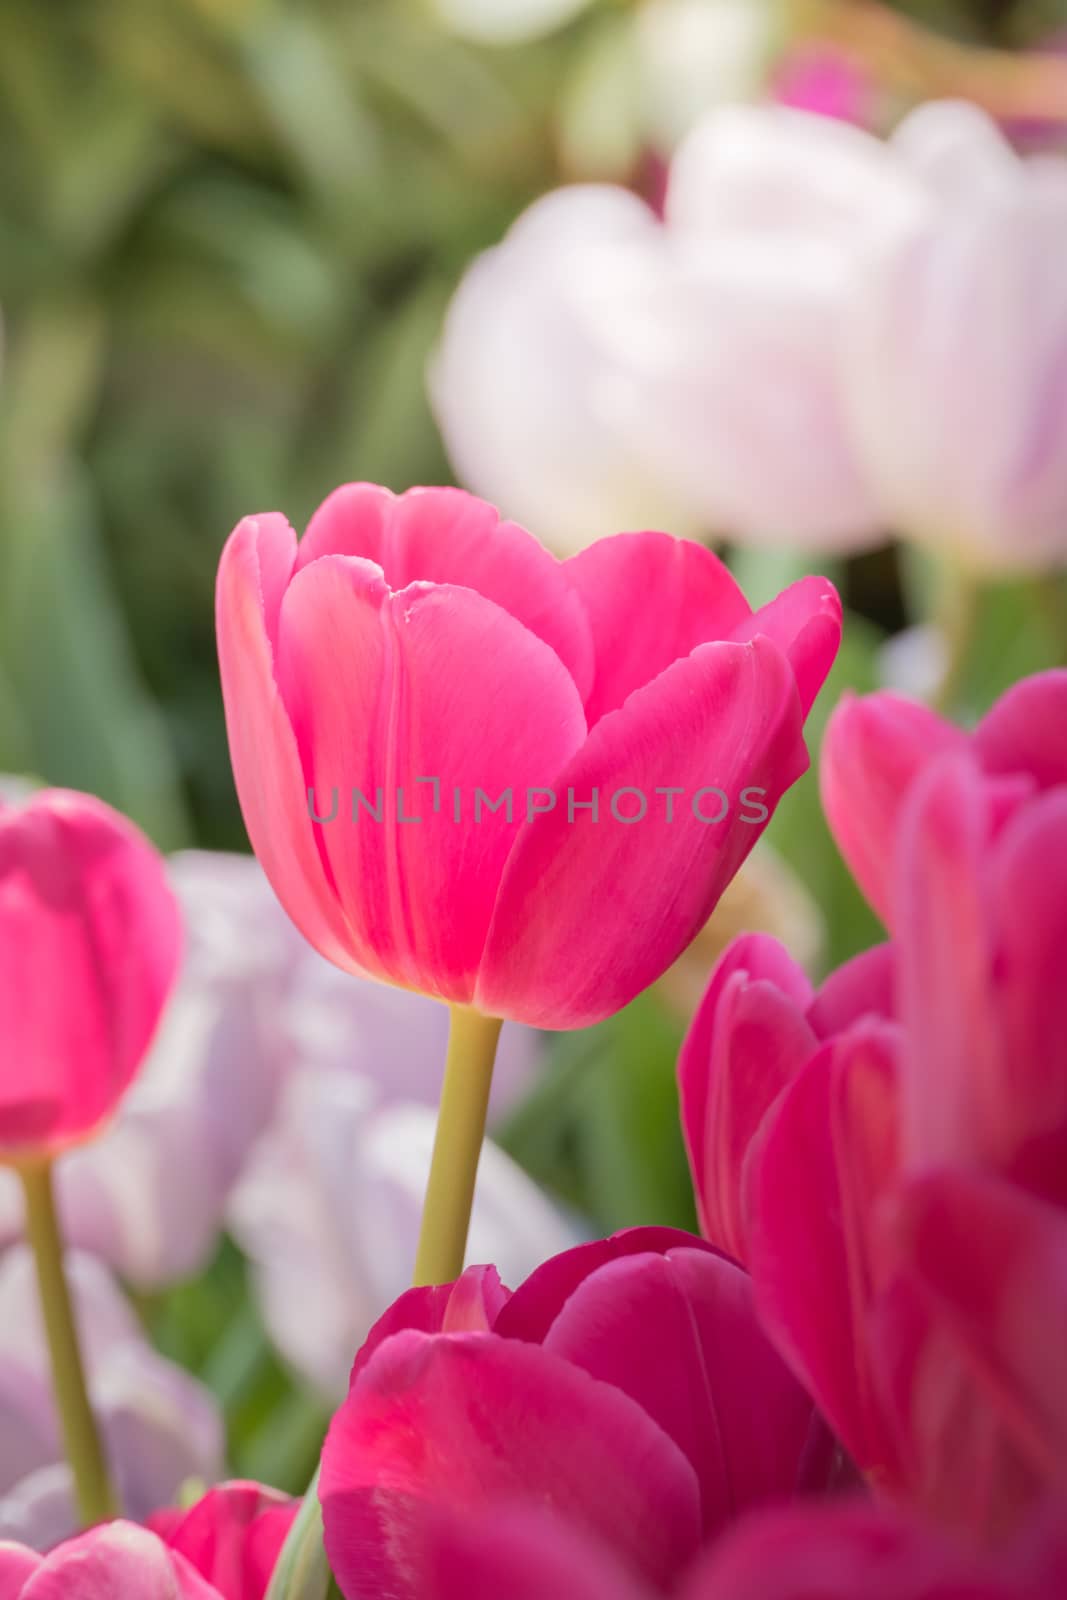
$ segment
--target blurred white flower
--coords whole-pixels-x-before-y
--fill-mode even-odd
[[[1067,162],[1049,156],[1027,163],[1015,157],[995,129],[970,106],[924,108],[901,126],[892,145],[933,187],[937,200],[900,241],[883,250],[851,293],[847,321],[847,394],[856,438],[887,522],[976,571],[1043,570],[1067,564]]]
[[[643,115],[647,137],[659,150],[668,155],[700,119],[716,108],[753,98],[761,86],[782,7],[779,0],[648,0],[635,14]]]
[[[256,1289],[268,1332],[294,1369],[330,1399],[343,1395],[354,1356],[373,1322],[410,1283],[435,1126],[434,1110],[420,1103],[379,1105],[368,1082],[336,1068],[310,1068],[289,1078],[277,1122],[261,1142],[230,1202],[230,1229],[253,1264]],[[517,1165],[489,1140],[482,1152],[467,1260],[496,1264],[505,1283],[516,1284],[544,1259],[577,1243],[577,1233]]]
[[[211,1483],[222,1474],[224,1433],[217,1409],[208,1391],[187,1373],[160,1357],[146,1342],[134,1315],[101,1262],[76,1253],[66,1258],[76,1316],[82,1341],[90,1396],[124,1515],[136,1521],[173,1502],[182,1483],[191,1476]],[[15,1539],[43,1549],[72,1534],[78,1527],[70,1473],[63,1459],[32,1260],[27,1250],[17,1246],[0,1257],[0,1539]]]
[[[438,420],[458,476],[562,551],[621,528],[656,525],[678,533],[705,531],[751,542],[772,540],[850,549],[880,537],[880,513],[854,450],[841,388],[840,327],[843,306],[874,242],[896,235],[932,202],[923,183],[877,139],[851,126],[780,107],[733,107],[710,116],[684,141],[672,164],[664,223],[622,188],[577,187],[543,198],[520,219],[502,245],[475,263],[453,300],[430,386]]]
[[[453,32],[478,42],[493,44],[514,44],[549,32],[569,21],[589,4],[589,0],[432,0],[433,7],[441,22]]]
[[[642,332],[627,321],[629,298],[655,299],[666,274],[663,230],[642,200],[622,188],[588,185],[562,189],[535,203],[518,221],[501,244],[474,261],[452,301],[430,377],[431,398],[451,461],[461,481],[557,549],[570,552],[619,529],[665,526],[678,533],[699,531],[699,523],[668,483],[643,460],[641,429],[630,422],[640,397],[623,394],[634,382],[628,337]]]
[[[101,1257],[137,1287],[150,1290],[194,1274],[206,1265],[218,1243],[227,1199],[253,1143],[274,1117],[281,1086],[290,1072],[306,1064],[342,1065],[354,1078],[366,1076],[383,1098],[437,1099],[447,1037],[447,1012],[432,1000],[340,973],[311,949],[288,920],[254,857],[194,851],[172,857],[169,871],[183,910],[187,937],[181,977],[146,1065],[110,1128],[96,1141],[68,1153],[57,1166],[56,1177],[64,1236],[72,1244]],[[514,1093],[534,1057],[536,1035],[510,1026],[503,1031],[495,1105]],[[0,1171],[0,1245],[21,1236],[23,1214],[19,1185],[10,1172]]]

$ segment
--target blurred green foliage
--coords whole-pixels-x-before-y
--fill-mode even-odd
[[[5,0],[0,9],[0,294],[7,335],[0,408],[0,769],[34,768],[50,780],[94,789],[135,816],[163,843],[241,844],[215,676],[212,591],[219,548],[242,513],[279,507],[299,526],[329,485],[360,476],[402,487],[448,476],[424,395],[423,372],[447,297],[465,262],[555,178],[549,118],[564,39],[493,55],[433,30],[419,7],[390,0],[276,4],[261,0],[92,0],[68,4]]]

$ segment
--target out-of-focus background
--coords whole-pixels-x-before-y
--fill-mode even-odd
[[[913,0],[896,8],[834,0],[222,0],[0,0],[0,770],[94,791],[136,819],[162,848],[246,849],[226,748],[214,646],[213,583],[222,541],[243,513],[280,508],[298,528],[330,487],[360,477],[402,488],[451,480],[424,381],[448,302],[464,270],[541,193],[576,178],[617,180],[657,203],[671,149],[705,110],[731,100],[835,98],[825,75],[827,45],[857,69],[839,111],[884,132],[913,101],[947,95],[997,96],[1007,51],[1051,56],[1067,43],[1067,0]],[[672,1078],[679,1037],[719,942],[744,925],[777,926],[818,971],[880,936],[821,824],[813,775],[783,805],[764,854],[685,968],[605,1027],[546,1046],[533,1093],[497,1130],[507,1149],[589,1228],[693,1220]],[[206,1377],[225,1404],[237,1469],[297,1488],[315,1454],[322,1413],[274,1358],[244,1296],[237,1250],[225,1243],[206,1278],[141,1299],[143,1318],[163,1349]],[[890,547],[834,564],[852,615],[826,707],[843,686],[874,687],[886,641],[901,628],[914,569]],[[1027,585],[1006,583],[988,603],[983,648],[970,663],[974,704],[1055,655]],[[809,555],[772,551],[734,557],[759,599],[813,564]]]

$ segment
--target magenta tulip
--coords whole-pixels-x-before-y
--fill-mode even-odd
[[[723,565],[704,548],[652,532],[608,538],[563,564],[481,501],[455,490],[414,490],[398,498],[372,485],[350,485],[335,492],[316,513],[301,544],[278,514],[245,519],[221,557],[217,603],[219,650],[232,760],[249,836],[283,904],[309,940],[338,965],[493,1015],[561,1029],[596,1022],[620,1008],[665,970],[699,930],[785,790],[806,767],[802,721],[834,658],[840,630],[840,602],[825,579],[806,578],[754,615]]]
[[[969,749],[947,751],[911,783],[889,833],[895,889],[895,943],[844,967],[814,999],[786,956],[764,940],[742,940],[723,958],[682,1055],[683,1111],[704,1224],[711,1237],[744,1256],[767,1331],[873,1484],[982,1539],[1004,1537],[1046,1492],[1067,1487],[1067,1391],[1060,1358],[1067,1327],[1067,989],[1062,980],[1067,944],[1067,783],[1055,783],[1055,751],[1019,707],[1048,702],[1052,679],[1021,686],[982,726]]]
[[[0,1160],[47,1156],[88,1137],[115,1108],[145,1056],[178,968],[180,919],[158,854],[128,821],[91,796],[54,790],[37,793],[23,807],[0,806],[0,1011],[4,1032],[4,1068],[0,1085]]]
[[[287,1496],[252,1482],[233,1481],[214,1488],[188,1510],[157,1514],[148,1524],[167,1545],[217,1590],[224,1600],[263,1600],[278,1555],[299,1506]]]
[[[682,1122],[702,1231],[711,1242],[742,1262],[747,1258],[743,1178],[746,1158],[765,1116],[783,1090],[815,1054],[821,1041],[843,1031],[866,1015],[889,1016],[892,1010],[892,950],[884,945],[860,956],[833,975],[817,995],[807,976],[775,939],[758,933],[737,938],[718,962],[678,1057]]]
[[[324,1452],[321,1487],[328,1554],[347,1600],[418,1597],[417,1554],[429,1517],[487,1511],[526,1499],[563,1519],[575,1534],[601,1540],[634,1583],[671,1584],[707,1536],[749,1505],[826,1484],[833,1465],[833,1442],[763,1336],[754,1318],[749,1280],[736,1266],[691,1236],[664,1229],[639,1229],[555,1256],[509,1296],[489,1268],[472,1268],[453,1286],[409,1291],[375,1329],[356,1362],[348,1399],[335,1417]]]
[[[1010,688],[969,736],[921,704],[889,691],[859,697],[845,696],[830,717],[822,749],[820,779],[824,808],[838,847],[875,911],[892,927],[893,841],[899,812],[914,779],[939,753],[969,748],[988,774],[1020,779],[1041,790],[1067,783],[1067,670],[1052,670],[1026,679]]]

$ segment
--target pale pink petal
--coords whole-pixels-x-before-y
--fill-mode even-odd
[[[386,1592],[396,1600],[420,1600],[412,1559],[428,1509],[488,1512],[518,1499],[530,1499],[612,1546],[620,1558],[655,1584],[668,1584],[694,1554],[699,1540],[699,1493],[692,1469],[677,1447],[633,1400],[538,1347],[485,1334],[429,1335],[407,1331],[383,1343],[360,1375],[332,1424],[323,1456],[321,1489],[328,1555],[348,1600],[378,1600]]]
[[[377,563],[394,593],[418,581],[465,586],[495,602],[554,649],[570,673],[584,699],[593,678],[593,647],[584,610],[566,569],[530,533],[513,522],[503,522],[493,506],[457,488],[415,488],[398,497],[375,485],[356,483],[335,490],[313,516],[298,551],[297,571],[324,554],[356,555]]]
[[[48,1554],[23,1588],[19,1600],[77,1600],[168,1600],[223,1600],[218,1591],[201,1577],[180,1556],[174,1557],[154,1534],[130,1523],[116,1522],[97,1527],[57,1547]]]
[[[602,1020],[630,1001],[671,964],[706,922],[720,895],[755,843],[763,827],[745,807],[743,795],[753,788],[768,814],[807,764],[795,685],[789,665],[776,645],[761,637],[748,645],[716,643],[700,646],[599,721],[578,753],[551,781],[557,803],[523,826],[506,863],[474,997],[481,1010],[549,1027],[576,1027]],[[576,807],[597,799],[598,817]]]
[[[816,1037],[803,1017],[813,995],[807,976],[775,939],[761,933],[736,938],[717,965],[679,1054],[678,1071],[682,1122],[702,1230],[706,1237],[739,1260],[744,1259],[741,1171],[752,1137],[773,1099],[816,1050]]]
[[[278,616],[296,556],[295,533],[280,515],[246,518],[231,535],[221,558],[216,589],[216,621],[221,680],[231,758],[238,795],[250,841],[282,905],[311,944],[335,964],[355,971],[372,956],[348,927],[318,847],[309,812],[307,785],[293,728],[275,679]]]
[[[751,609],[726,566],[706,547],[659,532],[627,533],[597,542],[566,562],[566,570],[589,615],[595,652],[595,677],[585,707],[590,728],[606,713],[619,708],[633,691],[650,682],[674,662],[701,644],[732,636],[732,630],[750,616]]]
[[[307,785],[314,787],[319,815],[328,819],[335,799],[338,814],[317,825],[326,861],[369,968],[392,982],[470,1004],[504,862],[519,831],[527,787],[549,785],[585,737],[585,721],[575,684],[552,649],[498,606],[464,587],[417,585],[392,596],[374,565],[356,558],[323,556],[297,575],[286,594],[281,613],[279,680],[300,741]],[[513,814],[481,808],[475,820],[476,789],[494,804],[504,791],[513,793]],[[362,804],[353,818],[352,789],[381,807],[374,816]],[[454,816],[457,789],[462,818]]]
[[[923,705],[891,692],[885,691],[858,698],[846,693],[832,713],[825,732],[820,759],[820,787],[824,811],[839,850],[873,908],[888,925],[892,912],[893,844],[900,806],[919,771],[941,751],[964,748],[967,736]]]

